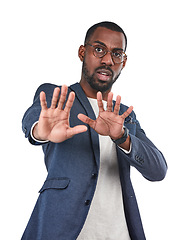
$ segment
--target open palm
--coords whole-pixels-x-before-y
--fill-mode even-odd
[[[107,106],[107,110],[105,112],[103,105],[101,92],[98,92],[97,96],[97,100],[99,109],[99,114],[96,120],[93,120],[83,114],[78,114],[78,118],[85,123],[89,124],[89,126],[93,128],[98,134],[106,136],[110,136],[112,139],[116,139],[120,138],[123,134],[123,127],[125,118],[132,112],[133,108],[134,107],[131,107],[121,115],[119,115],[120,106],[121,98],[120,96],[117,96],[116,103],[113,111],[113,103],[112,98],[113,100],[113,94],[111,93],[108,94]]]
[[[38,125],[36,131],[36,137],[40,140],[48,140],[57,143],[62,142],[70,138],[76,134],[81,133],[87,131],[87,127],[84,125],[74,126],[76,127],[71,128],[69,122],[70,111],[74,101],[75,97],[75,93],[73,92],[70,93],[64,109],[63,110],[63,106],[66,100],[67,90],[67,86],[63,85],[61,89],[61,93],[58,101],[60,90],[59,88],[55,88],[52,99],[51,106],[50,108],[47,107],[46,98],[46,96],[44,92],[40,92],[40,100],[42,109],[40,115]]]

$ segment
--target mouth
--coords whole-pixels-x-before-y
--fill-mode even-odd
[[[112,76],[112,72],[110,70],[106,69],[100,69],[96,71],[97,78],[102,81],[109,81],[110,80]]]

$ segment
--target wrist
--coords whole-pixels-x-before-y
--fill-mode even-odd
[[[120,136],[115,137],[111,137],[112,140],[115,141],[123,137],[123,136],[125,132],[125,131],[124,127],[123,127],[120,134],[118,135]]]
[[[124,133],[121,133],[120,137],[116,139],[112,138],[111,138],[113,142],[117,144],[118,145],[119,145],[125,142],[127,139],[129,135],[129,130],[125,127],[123,127],[122,132]]]
[[[31,129],[31,136],[34,141],[42,143],[48,142],[48,140],[45,140],[40,137],[38,133],[38,121],[34,123]]]

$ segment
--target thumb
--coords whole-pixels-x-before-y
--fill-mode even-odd
[[[84,125],[78,125],[80,126],[76,126],[67,130],[67,137],[70,138],[77,134],[82,133],[87,131],[87,127]]]
[[[83,114],[78,114],[78,118],[83,122],[89,125],[90,127],[94,129],[95,125],[95,121]]]

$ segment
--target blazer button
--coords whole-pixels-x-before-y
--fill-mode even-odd
[[[92,173],[92,179],[96,179],[97,177],[97,173]]]
[[[91,201],[90,200],[86,200],[85,203],[85,205],[88,205],[86,206],[90,205]]]
[[[136,161],[140,160],[140,157],[137,155],[135,155],[135,159]]]

